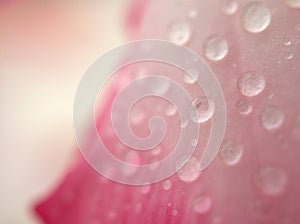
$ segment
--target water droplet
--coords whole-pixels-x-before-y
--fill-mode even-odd
[[[236,1],[230,0],[223,0],[221,7],[221,11],[225,14],[227,15],[231,15],[235,14],[238,8],[238,5]]]
[[[260,74],[254,71],[249,71],[242,75],[238,82],[238,87],[242,95],[252,97],[250,96],[255,96],[259,94],[264,90],[265,86],[265,77]]]
[[[177,216],[178,212],[176,209],[173,209],[172,211],[172,215],[175,216]]]
[[[286,39],[285,39],[283,43],[285,46],[290,46],[292,42],[290,41],[292,40]]]
[[[283,123],[285,118],[284,114],[281,110],[276,107],[272,106],[268,106],[261,111],[260,116],[260,121],[263,128],[267,130],[271,130],[278,129]]]
[[[163,186],[164,190],[168,190],[171,189],[172,185],[172,182],[169,180],[164,180],[162,183],[162,188]]]
[[[203,195],[196,197],[193,202],[193,208],[194,212],[201,214],[204,214],[210,211],[212,207],[212,201],[210,197],[208,196]]]
[[[170,27],[169,33],[169,37],[170,41],[176,44],[181,45],[185,45],[190,40],[191,36],[191,30],[189,25],[185,22],[179,22],[172,24]]]
[[[188,16],[190,18],[196,18],[198,15],[198,11],[194,9],[193,9],[189,11]]]
[[[213,61],[219,61],[225,58],[228,53],[228,45],[227,41],[220,37],[216,35],[214,35],[209,38],[206,41],[204,45],[204,51],[207,58]]]
[[[236,107],[240,114],[243,115],[247,115],[251,113],[253,109],[253,108],[247,101],[241,100],[236,103]]]
[[[132,110],[130,113],[130,120],[133,125],[138,125],[144,122],[146,117],[145,118],[145,113],[141,112],[143,111],[137,110]]]
[[[300,31],[300,24],[297,24],[295,27],[296,32],[297,31]]]
[[[266,166],[264,167],[259,169],[256,174],[255,173],[254,180],[256,185],[263,194],[269,196],[274,196],[282,194],[286,189],[287,183],[288,183],[288,179],[287,175],[283,169],[276,166]]]
[[[191,120],[195,122],[196,123],[203,123],[209,120],[212,116],[214,112],[215,106],[214,108],[214,103],[206,97],[204,96],[203,96],[193,100],[188,109]]]
[[[183,78],[186,83],[189,84],[194,84],[197,80],[199,76],[199,74],[197,70],[191,69],[189,70],[185,73]]]
[[[144,185],[146,186],[142,186],[141,190],[142,194],[148,194],[149,193],[151,189],[151,185]]]
[[[243,150],[241,146],[231,141],[226,141],[221,145],[219,153],[224,163],[231,166],[237,164],[241,159],[243,152]]]
[[[152,155],[157,156],[161,154],[162,150],[163,149],[159,146],[154,149],[152,151],[151,149]]]
[[[178,164],[178,167],[181,167],[183,163],[184,164],[185,164],[181,169],[177,171],[178,178],[185,182],[192,182],[196,180],[199,176],[201,172],[199,170],[199,162],[195,157],[191,157],[190,159],[183,158]]]
[[[258,33],[264,31],[269,25],[271,21],[271,14],[269,9],[264,3],[256,1],[255,1],[248,3],[244,8],[242,12],[242,24],[245,30],[252,33]]]
[[[176,107],[172,105],[168,107],[166,111],[167,116],[174,116],[176,113]]]
[[[300,8],[300,0],[283,0],[289,7],[294,8]]]
[[[196,147],[198,143],[198,139],[192,139],[191,141],[191,145],[194,147]]]
[[[291,60],[293,58],[293,54],[291,53],[287,53],[285,57],[287,60]]]
[[[181,128],[183,128],[187,127],[188,123],[189,122],[185,119],[182,119],[181,122]]]

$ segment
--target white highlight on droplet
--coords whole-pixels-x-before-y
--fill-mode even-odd
[[[208,38],[204,44],[204,50],[205,56],[209,59],[213,61],[219,61],[225,58],[228,53],[228,44],[226,40],[221,37],[216,35],[212,35],[212,36]]]
[[[264,90],[266,82],[264,76],[260,74],[255,71],[251,71],[247,72],[243,75],[240,78],[238,82],[238,87],[242,95],[252,97],[250,96],[255,96],[259,94]]]
[[[241,159],[243,154],[243,150],[242,146],[232,141],[228,140],[226,141],[224,141],[220,148],[220,149],[219,153],[222,160],[225,164],[232,166],[237,164]]]
[[[238,8],[238,5],[236,1],[232,0],[223,0],[221,4],[221,10],[224,14],[228,15],[232,15],[235,14]]]
[[[260,116],[260,122],[263,128],[267,130],[273,130],[277,129],[282,126],[282,125],[284,122],[285,116],[283,112],[277,107],[271,106],[267,106],[261,111]]]
[[[185,164],[181,169],[177,170],[177,174],[180,180],[184,181],[185,182],[192,182],[196,180],[200,175],[201,173],[199,170],[199,162],[195,157],[191,157],[190,159],[183,158],[179,161],[178,162],[178,166],[181,167],[183,163],[184,164]]]
[[[194,212],[198,213],[199,214],[204,214],[210,211],[212,207],[212,200],[209,196],[203,195],[202,195],[194,198],[193,203],[193,208]]]
[[[187,44],[191,37],[191,29],[188,23],[186,22],[180,21],[182,22],[177,22],[172,24],[169,29],[169,37],[170,41],[174,43],[179,45],[183,45]]]
[[[190,117],[193,122],[198,123],[203,123],[207,121],[213,116],[215,108],[214,104],[211,100],[204,96],[200,96],[202,97],[195,98],[191,103],[188,108]]]
[[[269,165],[270,166],[265,166],[261,168],[255,173],[254,177],[254,181],[259,190],[265,195],[268,196],[276,196],[281,194],[284,193],[287,187],[288,181],[288,177],[285,171],[281,168],[277,166]]]
[[[249,3],[243,8],[242,15],[242,24],[245,30],[252,33],[259,33],[263,31],[270,25],[271,21],[271,13],[269,9],[264,3],[256,1],[254,1]]]

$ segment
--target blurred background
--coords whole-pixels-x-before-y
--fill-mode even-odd
[[[36,0],[20,1],[16,0],[0,1],[0,102],[1,106],[0,115],[0,176],[1,180],[0,191],[0,223],[14,224],[41,223],[32,211],[32,204],[56,186],[64,174],[64,170],[71,164],[75,154],[72,118],[72,109],[75,92],[80,79],[91,62],[105,51],[124,43],[123,22],[130,0],[102,0],[98,1],[90,0],[80,0],[72,1],[64,0],[40,1]]]

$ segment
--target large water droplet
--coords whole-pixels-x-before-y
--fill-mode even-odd
[[[283,123],[285,118],[284,114],[279,108],[272,106],[268,106],[261,111],[260,116],[260,121],[263,128],[267,130],[273,130],[279,128]]]
[[[170,27],[169,33],[169,37],[170,41],[176,44],[180,45],[184,45],[190,40],[191,36],[191,30],[189,25],[185,22],[177,22],[173,24]]]
[[[247,101],[241,100],[236,103],[236,107],[240,114],[243,115],[247,115],[251,113],[253,108]]]
[[[169,180],[164,180],[162,183],[162,187],[166,190],[167,190],[171,189],[172,185],[172,182]]]
[[[243,152],[243,150],[241,146],[231,141],[226,141],[221,145],[219,153],[222,159],[225,164],[230,165],[234,165],[238,163],[241,159]]]
[[[195,122],[196,123],[202,123],[208,121],[212,116],[214,112],[215,106],[214,108],[214,103],[206,97],[204,96],[203,96],[193,100],[190,106],[188,107],[189,113],[191,120]]]
[[[238,85],[238,87],[242,95],[247,96],[255,96],[262,92],[264,90],[265,86],[265,77],[260,74],[254,71],[249,71],[248,73],[247,71],[244,75],[243,74],[239,80]]]
[[[238,8],[238,5],[236,1],[232,0],[223,0],[223,2],[221,4],[221,10],[224,14],[228,15],[232,15],[235,14]]]
[[[208,196],[202,195],[195,198],[194,197],[193,205],[193,209],[196,213],[203,214],[204,214],[210,211],[212,207],[212,201],[210,197]]]
[[[289,7],[296,8],[300,8],[300,0],[283,0]]]
[[[220,37],[216,35],[214,35],[209,38],[206,41],[204,45],[204,52],[207,58],[213,61],[218,61],[224,59],[228,53],[228,45],[227,41]]]
[[[264,31],[269,25],[271,21],[271,14],[269,9],[264,3],[256,1],[255,1],[248,3],[244,8],[242,12],[242,24],[245,30],[252,33],[258,33]]]
[[[259,169],[256,174],[255,173],[254,180],[256,185],[263,194],[269,196],[274,196],[282,194],[286,189],[288,181],[288,178],[286,173],[282,168],[275,166],[266,166],[264,167]]]
[[[191,157],[190,159],[183,158],[182,160],[178,162],[178,166],[181,167],[183,163],[184,164],[185,164],[182,168],[177,171],[178,178],[185,182],[192,182],[196,180],[199,176],[201,172],[199,170],[199,162],[195,157]]]

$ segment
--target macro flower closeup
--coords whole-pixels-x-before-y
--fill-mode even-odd
[[[298,89],[300,82],[300,6],[299,0],[257,0],[130,0],[122,10],[123,14],[118,16],[126,40],[121,44],[132,43],[147,40],[141,49],[129,48],[112,61],[107,60],[102,72],[116,64],[137,55],[139,51],[161,55],[177,62],[168,64],[163,60],[143,60],[123,66],[108,77],[100,90],[86,84],[87,74],[93,74],[97,78],[96,65],[101,55],[110,55],[107,48],[95,53],[95,58],[85,58],[78,83],[78,89],[73,88],[71,99],[75,99],[73,115],[75,137],[73,142],[74,150],[65,157],[72,157],[72,163],[62,168],[60,181],[40,194],[39,198],[31,201],[32,211],[40,222],[47,224],[154,223],[227,224],[249,223],[295,224],[300,223],[300,171],[298,161],[300,157],[300,103]],[[80,32],[73,26],[74,32],[66,19],[63,25],[56,22],[58,31],[52,32],[66,35],[73,40],[66,49],[72,51],[72,47],[87,39],[87,27],[82,25]],[[169,166],[162,166],[178,147],[179,157],[172,163],[173,173],[169,173]],[[92,52],[93,45],[86,43],[76,54]],[[162,42],[180,52],[190,52],[178,55],[168,52]],[[118,167],[107,159],[106,152],[124,165]],[[58,38],[49,42],[59,49],[65,44]],[[86,106],[92,108],[95,117],[88,117],[85,113]],[[200,165],[204,158],[213,158],[203,170]],[[88,98],[89,94],[96,94],[96,102],[93,106]],[[63,56],[57,63],[73,63]],[[92,43],[101,41],[101,34],[96,38],[89,38]],[[34,44],[45,44],[49,37],[42,32],[45,40]],[[218,147],[216,152],[205,150],[213,145]],[[162,44],[160,49],[155,49],[150,42]],[[97,12],[93,12],[90,20],[97,19]],[[59,124],[51,131],[59,133]],[[78,121],[82,126],[77,126],[77,114],[82,115]],[[160,140],[148,148],[153,139]],[[76,107],[77,98],[84,102]],[[56,80],[64,80],[62,72]],[[83,90],[87,95],[80,95],[79,90]],[[50,166],[57,166],[52,159]],[[103,154],[97,152],[105,147]],[[222,133],[223,123],[227,126]],[[186,55],[196,55],[192,59]],[[103,144],[99,147],[99,138]],[[137,146],[133,146],[133,138]],[[137,180],[147,180],[142,183]]]

